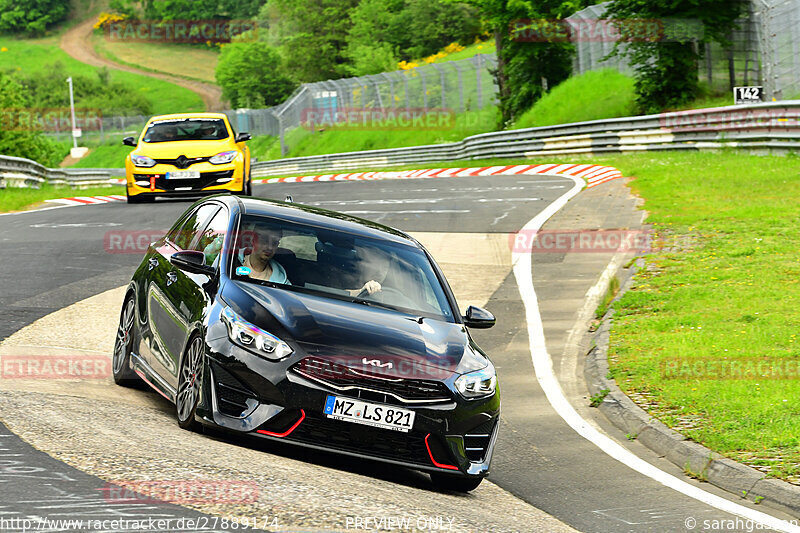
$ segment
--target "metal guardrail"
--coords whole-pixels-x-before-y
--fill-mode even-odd
[[[253,162],[253,178],[311,172],[337,172],[348,170],[448,161],[501,158],[528,158],[557,155],[616,153],[661,150],[696,150],[730,148],[745,149],[760,153],[784,153],[800,151],[800,99],[743,106],[733,106],[665,113],[487,133],[471,136],[461,142],[260,161]],[[47,169],[29,160],[0,156],[0,189],[14,180],[31,186],[46,181],[58,183],[60,178],[69,184],[94,185],[113,176],[124,176],[124,169],[79,169],[61,170]]]
[[[253,163],[253,177],[259,177],[310,172],[327,172],[361,168],[393,166],[442,161],[501,158],[524,158],[553,155],[627,152],[653,150],[692,150],[729,148],[741,148],[762,152],[783,152],[800,150],[800,101],[784,101],[743,106],[734,106],[674,112],[487,133],[471,136],[459,142],[452,143],[291,158]]]
[[[108,169],[51,169],[29,159],[0,155],[0,189],[9,188],[39,188],[44,184],[51,184],[59,186],[68,186],[76,189],[111,186],[111,174]]]

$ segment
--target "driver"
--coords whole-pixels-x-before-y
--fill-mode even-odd
[[[390,254],[380,249],[373,247],[360,247],[357,252],[357,268],[360,279],[369,279],[360,288],[348,290],[349,294],[354,297],[364,292],[371,295],[382,290],[381,283],[385,281],[391,266],[391,258]]]
[[[253,239],[252,253],[243,257],[242,266],[247,267],[250,271],[248,275],[250,278],[284,284],[290,284],[285,270],[282,265],[275,260],[274,256],[279,246],[282,235],[282,229],[276,225],[259,224],[251,228]]]
[[[201,139],[214,139],[216,136],[216,128],[211,122],[205,122],[199,129],[199,135]]]

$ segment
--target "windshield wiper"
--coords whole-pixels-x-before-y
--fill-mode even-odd
[[[401,310],[394,306],[380,302],[372,300],[368,300],[360,298],[353,298],[351,301],[354,303],[362,304],[362,305],[378,307],[395,311],[402,312]]]

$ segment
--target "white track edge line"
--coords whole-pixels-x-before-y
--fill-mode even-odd
[[[512,254],[513,271],[525,309],[530,352],[537,380],[554,410],[574,431],[594,444],[611,457],[638,472],[678,492],[723,511],[785,533],[800,533],[800,527],[762,512],[748,508],[694,486],[685,481],[663,471],[640,458],[609,437],[603,434],[581,417],[566,398],[554,373],[552,359],[546,348],[543,326],[535,290],[533,285],[531,251]],[[537,230],[572,198],[582,190],[585,184],[582,179],[569,176],[562,176],[574,180],[574,187],[549,205],[526,224],[520,231],[526,234]]]

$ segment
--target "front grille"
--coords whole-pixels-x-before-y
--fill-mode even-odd
[[[229,181],[233,176],[233,170],[225,171],[202,172],[199,179],[166,179],[164,174],[155,174],[155,188],[167,191],[172,191],[189,187],[193,190],[199,190],[217,184],[217,180],[224,179]],[[149,182],[152,175],[144,174],[135,174],[133,179]]]
[[[363,425],[323,418],[313,414],[307,414],[305,420],[288,436],[291,440],[328,447],[333,449],[431,467],[431,463],[425,444],[425,435],[413,431],[406,433],[369,427]]]
[[[467,432],[464,437],[464,441],[466,454],[471,462],[482,462],[486,455],[486,453],[496,422],[495,420],[489,420]]]
[[[189,167],[194,164],[207,161],[211,158],[209,157],[188,158],[184,156],[179,156],[178,158],[170,159],[155,159],[156,163],[161,164],[168,164],[174,166],[179,169],[185,169]]]
[[[254,394],[248,390],[246,386],[219,365],[214,364],[213,367],[213,372],[215,392],[219,411],[226,415],[239,418],[252,409],[248,403],[249,399],[252,406],[256,400]]]
[[[380,376],[363,371],[356,371],[338,363],[317,357],[307,357],[295,364],[291,369],[296,373],[326,386],[338,392],[345,392],[350,396],[354,396],[364,400],[403,405],[446,402],[453,399],[445,383],[431,380],[396,378]]]

